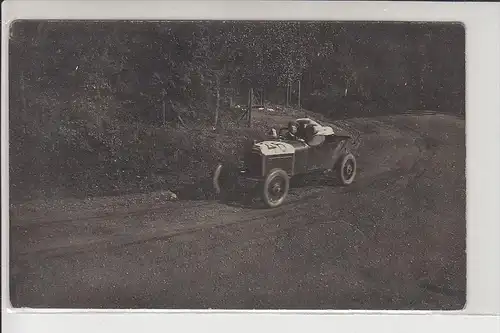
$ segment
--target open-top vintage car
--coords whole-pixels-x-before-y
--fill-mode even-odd
[[[354,140],[349,134],[336,134],[330,126],[322,126],[318,123],[308,118],[301,118],[293,122],[292,126],[298,126],[291,131],[290,127],[280,129],[278,134],[273,128],[273,139],[259,142],[254,142],[246,148],[243,158],[243,165],[237,168],[222,164],[218,164],[213,175],[213,183],[216,193],[220,194],[232,187],[238,182],[238,178],[258,184],[261,197],[266,205],[271,208],[280,206],[284,202],[290,187],[290,178],[318,171],[334,171],[342,185],[350,185],[354,180],[356,173],[356,159],[350,150],[349,143]],[[292,133],[294,129],[297,133]]]

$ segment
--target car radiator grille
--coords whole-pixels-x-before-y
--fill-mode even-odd
[[[249,176],[258,177],[262,176],[262,156],[259,154],[255,152],[251,152],[246,156],[245,165],[246,169],[248,170],[248,174]]]

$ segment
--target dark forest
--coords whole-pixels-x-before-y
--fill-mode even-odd
[[[259,92],[261,100],[267,104],[299,109],[309,110],[333,119],[405,113],[409,110],[434,110],[444,113],[465,115],[465,32],[461,24],[285,22],[82,22],[17,21],[11,26],[10,51],[10,163],[11,201],[60,196],[92,196],[145,191],[155,188],[174,188],[183,184],[192,184],[207,176],[215,162],[226,155],[234,156],[238,143],[263,129],[237,125],[238,105],[247,105],[250,88]]]

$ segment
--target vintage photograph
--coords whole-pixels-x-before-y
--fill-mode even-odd
[[[466,304],[465,29],[459,22],[209,21],[76,21],[16,20],[9,29],[9,71],[10,301],[14,307],[40,308],[169,309],[436,310],[461,310]]]

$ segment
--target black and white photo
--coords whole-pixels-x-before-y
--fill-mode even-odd
[[[165,21],[18,20],[11,24],[9,34],[9,297],[14,307],[42,308],[165,309],[461,310],[466,304],[466,254],[465,25],[454,22],[171,20]]]

